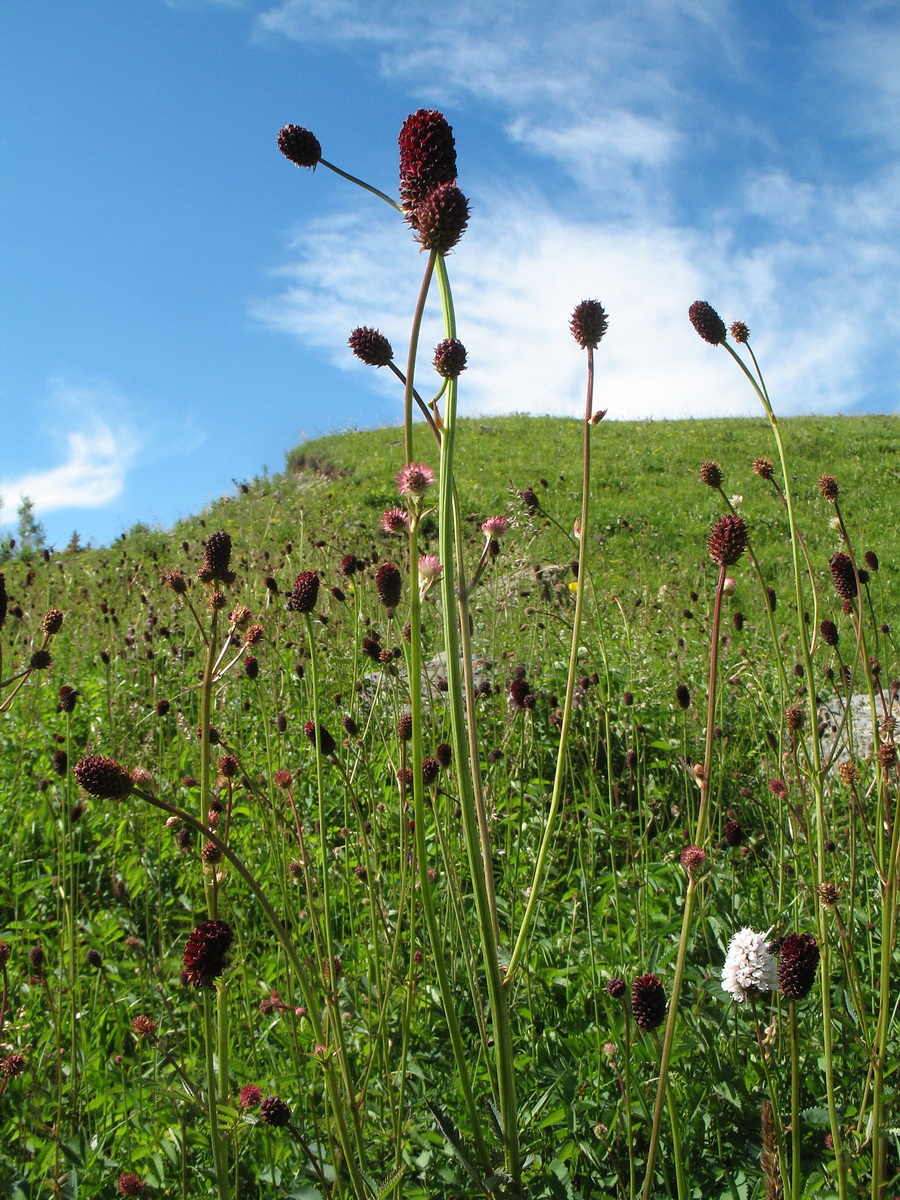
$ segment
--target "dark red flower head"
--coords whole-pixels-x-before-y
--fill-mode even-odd
[[[198,571],[198,577],[203,582],[219,581],[225,584],[233,583],[235,578],[234,572],[230,570],[230,560],[232,548],[232,541],[230,535],[222,530],[210,534],[204,545],[204,561],[202,566]]]
[[[436,251],[443,256],[455,247],[466,230],[470,213],[468,200],[454,183],[442,183],[429,192],[410,214],[409,219],[416,232],[416,238],[424,249]]]
[[[722,567],[737,564],[747,547],[748,539],[746,525],[742,518],[733,514],[726,514],[717,521],[708,538],[708,552],[713,561]]]
[[[183,956],[184,974],[185,981],[197,988],[212,987],[214,979],[223,973],[225,965],[225,957],[233,940],[233,932],[226,922],[219,920],[206,920],[196,927],[189,936]]]
[[[667,1005],[664,990],[659,979],[654,974],[646,974],[635,980],[632,989],[632,1010],[635,1022],[640,1028],[648,1032],[658,1027],[665,1018]]]
[[[393,352],[390,342],[379,330],[368,327],[356,327],[349,336],[348,343],[354,355],[361,361],[367,365],[379,367],[388,365],[393,360]]]
[[[286,1127],[291,1121],[291,1110],[286,1102],[275,1096],[271,1096],[263,1099],[260,1106],[260,1117],[264,1123],[274,1127]]]
[[[606,986],[607,994],[614,999],[620,999],[625,995],[626,989],[626,982],[620,977],[613,977],[608,982]]]
[[[287,605],[289,611],[299,613],[311,613],[315,608],[318,597],[319,585],[319,579],[314,571],[303,571],[297,575]]]
[[[388,562],[381,565],[376,573],[375,584],[379,600],[386,608],[396,608],[400,602],[402,590],[402,576],[400,570],[395,564]]]
[[[812,935],[792,933],[786,937],[781,945],[777,977],[779,989],[788,999],[797,1000],[805,998],[813,986],[819,961],[820,953],[816,940]]]
[[[837,552],[831,558],[829,565],[837,593],[844,601],[850,601],[857,596],[857,582],[851,558],[843,552]]]
[[[77,763],[73,772],[78,783],[88,794],[103,799],[123,799],[132,791],[132,779],[128,770],[111,758],[93,754],[88,754]]]
[[[336,744],[332,735],[321,723],[318,727],[312,720],[305,722],[304,730],[305,736],[313,745],[317,745],[320,753],[325,757],[329,757],[335,752]]]
[[[5,574],[0,570],[0,629],[5,623],[8,610],[8,596],[5,581]]]
[[[585,300],[577,305],[570,320],[570,328],[573,336],[580,347],[584,349],[593,349],[597,347],[608,328],[608,317],[600,302],[595,300]]]
[[[448,338],[440,342],[434,350],[433,364],[437,373],[446,379],[456,379],[462,371],[466,369],[467,353],[465,347],[462,342],[454,338]]]
[[[720,316],[706,301],[696,301],[689,307],[689,317],[692,324],[698,334],[709,343],[716,345],[724,342],[726,338],[726,328]]]
[[[403,207],[413,211],[436,186],[455,182],[457,175],[455,143],[451,127],[441,113],[435,110],[419,109],[404,120],[398,139],[400,159],[400,196]]]
[[[278,148],[290,161],[301,167],[315,168],[321,158],[321,147],[319,141],[311,131],[298,125],[288,124],[281,129],[278,134]]]

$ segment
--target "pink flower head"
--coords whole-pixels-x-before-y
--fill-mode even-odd
[[[426,490],[434,484],[435,478],[433,470],[424,463],[409,463],[398,472],[397,483],[400,494],[416,497],[422,496]]]
[[[498,539],[507,533],[509,527],[509,523],[506,518],[499,516],[492,516],[482,523],[482,532],[490,539]]]
[[[407,513],[402,509],[396,507],[387,510],[383,513],[381,521],[381,527],[384,532],[389,533],[403,533],[408,527],[409,522]]]
[[[443,567],[436,555],[421,555],[418,561],[418,570],[420,581],[424,582],[426,581],[430,582],[438,578],[443,571]]]

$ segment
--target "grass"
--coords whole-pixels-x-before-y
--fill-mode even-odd
[[[8,564],[3,678],[28,661],[45,610],[65,611],[50,670],[32,672],[0,726],[0,803],[6,835],[0,853],[0,937],[9,945],[1,1053],[22,1055],[26,1066],[0,1083],[0,1193],[13,1197],[113,1195],[122,1172],[135,1172],[154,1196],[214,1195],[216,1172],[209,1125],[209,1021],[227,1028],[227,1053],[213,1032],[218,1128],[233,1194],[252,1197],[353,1194],[336,1122],[339,1106],[373,1192],[409,1197],[505,1194],[496,1125],[491,1021],[478,954],[455,763],[426,789],[419,844],[403,775],[412,760],[395,727],[408,705],[402,611],[390,617],[374,594],[375,564],[403,557],[403,542],[379,533],[380,512],[396,501],[397,430],[353,432],[298,447],[283,475],[255,480],[170,533],[137,528],[111,548]],[[637,1031],[627,1002],[607,994],[607,982],[654,972],[670,992],[688,876],[678,861],[696,822],[699,794],[690,766],[703,760],[710,621],[716,572],[704,545],[723,502],[696,478],[701,460],[717,458],[747,520],[766,582],[777,588],[777,651],[768,637],[764,602],[745,559],[734,570],[739,590],[726,602],[708,841],[671,1060],[671,1104],[692,1196],[762,1196],[760,1107],[772,1095],[783,1128],[791,1116],[788,1004],[774,993],[747,1011],[724,996],[718,981],[729,937],[742,926],[816,932],[821,909],[802,745],[785,730],[784,709],[802,698],[783,510],[749,464],[769,449],[763,421],[660,423],[604,423],[596,430],[590,580],[561,816],[525,960],[510,997],[525,1187],[530,1197],[629,1196],[640,1183],[658,1072],[658,1035]],[[479,731],[503,957],[521,920],[553,783],[574,599],[571,526],[578,509],[581,423],[514,417],[462,423],[457,477],[471,562],[478,556],[480,519],[504,511],[516,522],[472,602],[480,683]],[[850,1151],[850,1194],[867,1189],[871,1168],[870,1032],[877,1008],[884,899],[873,862],[886,851],[868,806],[875,765],[860,760],[857,793],[828,771],[826,871],[841,897],[828,914],[839,1121]],[[799,515],[827,616],[839,623],[841,653],[853,663],[853,631],[834,597],[827,563],[838,542],[814,483],[825,469],[839,477],[842,509],[857,547],[877,551],[869,635],[884,686],[898,672],[893,621],[897,528],[890,515],[896,418],[793,419],[783,422]],[[118,803],[83,796],[71,768],[89,750],[151,772],[145,790],[191,815],[200,812],[202,670],[213,621],[202,584],[187,589],[200,621],[162,579],[175,569],[192,578],[213,529],[231,533],[235,574],[214,640],[235,663],[212,687],[211,800],[222,809],[217,832],[261,884],[296,955],[293,961],[234,865],[203,862],[203,840],[137,796]],[[815,990],[798,1008],[804,1194],[837,1195],[821,1054],[821,995]],[[482,1139],[497,1176],[487,1180],[451,1051],[415,869],[423,852],[433,876],[446,967],[469,1063]],[[211,897],[236,934],[218,990],[208,995],[178,982],[187,935],[210,911]],[[422,718],[425,756],[451,739],[439,654],[441,600],[432,592],[422,607],[424,660],[433,660]],[[311,623],[283,606],[298,570],[317,570],[322,585]],[[237,1099],[247,1084],[290,1105],[291,1126],[270,1126]],[[667,1122],[653,1192],[676,1193],[675,1151]],[[239,603],[249,606],[265,637],[250,647],[226,617]],[[318,757],[303,728],[314,714],[338,741],[334,756]],[[533,709],[510,708],[509,685],[520,666],[536,701]],[[814,654],[817,685],[826,696],[835,653],[820,643]],[[895,1104],[896,1026],[890,1021],[885,1112]],[[398,656],[376,664],[361,649],[364,634]],[[534,486],[542,508],[529,516],[516,493]],[[57,712],[62,684],[78,690],[74,712]],[[742,847],[724,842],[730,819],[746,831]],[[896,1134],[887,1131],[888,1180],[896,1171]],[[351,578],[339,571],[347,553],[366,561]],[[234,778],[215,768],[226,752],[239,762]],[[426,516],[423,549],[434,550],[437,534]],[[139,1015],[156,1023],[150,1034],[133,1030]],[[778,654],[788,667],[787,695],[779,683]],[[785,778],[787,797],[772,794],[769,781]],[[249,653],[260,663],[257,679],[243,669]],[[423,430],[415,452],[431,457]]]

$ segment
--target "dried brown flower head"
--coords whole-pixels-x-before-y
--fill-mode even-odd
[[[586,300],[579,303],[574,310],[570,322],[570,329],[575,340],[582,349],[596,349],[608,328],[608,317],[601,303],[595,300]]]

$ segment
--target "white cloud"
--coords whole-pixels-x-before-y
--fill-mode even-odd
[[[25,495],[33,499],[38,517],[61,508],[100,508],[114,501],[122,492],[127,472],[138,448],[138,440],[122,421],[109,415],[110,410],[121,410],[121,399],[107,388],[77,387],[58,380],[53,384],[53,421],[47,423],[59,445],[61,461],[55,465],[0,479],[0,494],[4,501],[0,523],[15,523],[18,504]]]
[[[747,33],[731,0],[613,0],[602,8],[581,0],[553,13],[537,0],[499,0],[488,9],[469,4],[401,6],[398,0],[286,0],[259,15],[260,29],[301,40],[372,46],[382,71],[430,104],[474,97],[486,122],[494,111],[508,139],[550,165],[545,192],[536,172],[489,195],[474,171],[464,186],[473,193],[472,225],[451,263],[460,321],[473,369],[464,378],[466,403],[479,411],[579,412],[581,364],[565,333],[568,316],[577,300],[595,295],[609,308],[612,325],[602,350],[601,403],[614,416],[674,417],[759,411],[752,393],[726,355],[702,344],[687,324],[686,308],[698,297],[749,323],[779,412],[834,412],[885,401],[889,381],[900,368],[900,253],[894,232],[900,223],[900,172],[879,154],[849,165],[822,136],[795,122],[806,106],[825,127],[830,107],[859,106],[862,95],[874,95],[886,111],[900,86],[887,45],[899,44],[896,20],[875,0],[829,22],[816,10],[793,6],[799,73],[781,111],[766,97],[775,80],[764,28]],[[256,316],[350,364],[339,330],[379,323],[395,342],[414,297],[419,265],[403,228],[364,216],[347,213],[312,222],[297,239],[279,292],[256,307]],[[837,99],[824,74],[830,67],[850,83]],[[873,133],[870,122],[858,125],[859,140]]]

